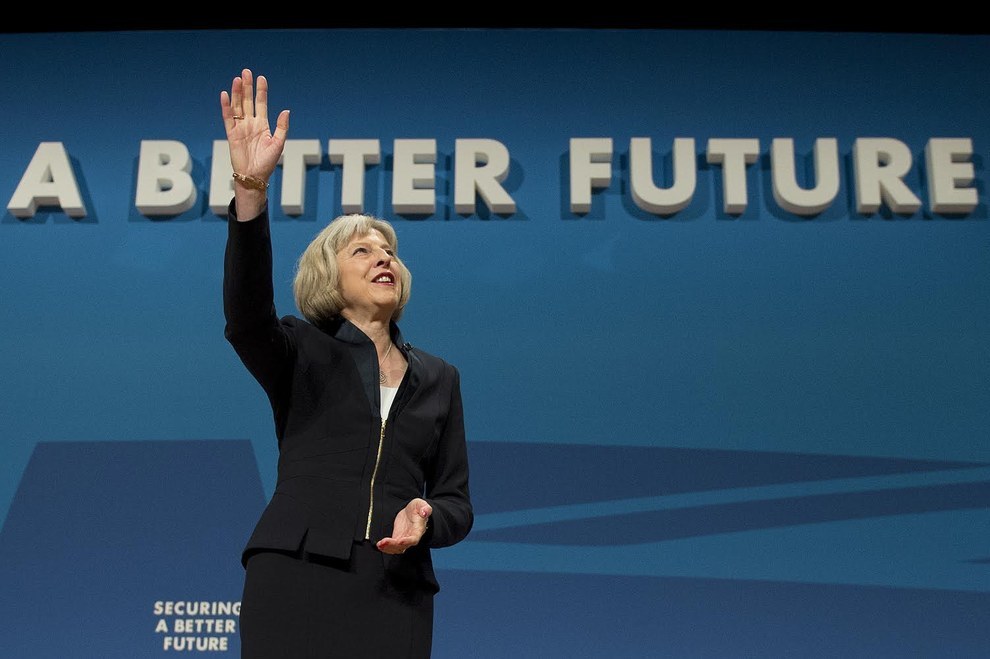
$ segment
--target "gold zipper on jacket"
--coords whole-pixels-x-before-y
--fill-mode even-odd
[[[380,435],[375,464],[371,477],[369,497],[369,506],[365,536],[365,540],[369,540],[370,536],[374,498],[374,492],[375,480],[380,461],[382,450],[386,424],[386,420],[382,419]]]

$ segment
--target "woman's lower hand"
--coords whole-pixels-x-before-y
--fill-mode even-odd
[[[419,497],[410,501],[396,516],[393,526],[393,531],[390,537],[383,538],[376,543],[377,548],[384,553],[395,555],[401,554],[411,547],[416,545],[420,542],[428,527],[429,518],[432,513],[432,507],[424,500]]]

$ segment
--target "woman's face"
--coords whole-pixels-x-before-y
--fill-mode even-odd
[[[390,319],[399,302],[401,290],[400,270],[402,266],[384,236],[376,229],[366,234],[354,236],[336,255],[340,274],[340,291],[345,303],[341,313],[369,318],[385,316]]]

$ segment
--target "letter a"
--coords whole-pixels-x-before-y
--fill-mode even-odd
[[[72,218],[81,218],[87,215],[66,150],[61,142],[41,142],[7,206],[9,212],[17,218],[32,218],[39,206],[58,206]]]

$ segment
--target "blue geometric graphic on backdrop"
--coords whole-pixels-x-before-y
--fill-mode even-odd
[[[990,647],[990,593],[766,580],[589,574],[585,564],[565,561],[569,549],[612,546],[783,525],[990,506],[984,465],[958,462],[664,448],[471,442],[472,490],[477,515],[476,528],[462,546],[438,553],[442,589],[438,603],[434,659],[526,657],[878,657],[985,657]],[[167,441],[38,443],[0,534],[0,643],[4,657],[126,659],[176,654],[165,648],[166,638],[224,641],[222,656],[238,656],[237,615],[190,615],[185,618],[232,620],[221,631],[175,631],[177,616],[157,613],[156,602],[239,603],[243,574],[237,556],[265,501],[250,441]],[[523,547],[528,543],[561,547],[559,568],[535,572],[509,566],[442,568],[446,551],[482,552],[486,566],[493,561],[486,547]],[[681,507],[661,505],[670,497],[713,497],[713,504]],[[872,480],[920,479],[914,487],[855,487]],[[974,569],[986,570],[983,554],[967,558]],[[164,619],[170,631],[155,631]]]
[[[511,443],[476,443],[472,445],[472,495],[476,510],[491,514],[472,533],[471,540],[562,545],[621,545],[799,524],[990,507],[990,483],[982,463],[769,452],[644,447]],[[556,511],[566,506],[573,511],[569,516]]]
[[[154,631],[161,618],[172,628],[173,618],[155,614],[155,602],[175,601],[239,602],[244,574],[237,557],[265,501],[250,441],[187,441],[81,442],[39,443],[30,459],[0,534],[0,656],[27,659],[91,659],[149,657],[164,653],[164,637],[173,634]],[[197,636],[225,638],[231,657],[240,654],[237,634],[202,634]],[[236,616],[191,616],[187,618],[226,618],[236,620]]]

